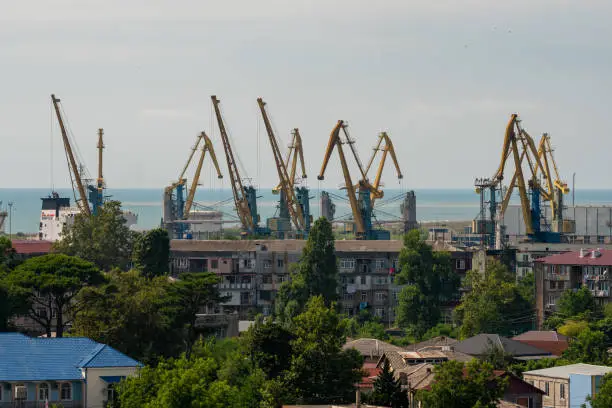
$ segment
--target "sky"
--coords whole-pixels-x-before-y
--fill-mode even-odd
[[[323,182],[316,181],[331,130],[339,118],[347,121],[362,161],[366,161],[380,131],[387,131],[393,140],[404,177],[399,185],[390,163],[384,173],[385,186],[408,188],[472,188],[475,177],[492,176],[499,163],[505,126],[511,113],[518,113],[526,130],[534,136],[549,132],[562,177],[570,181],[575,171],[577,187],[612,188],[610,173],[612,82],[612,24],[612,3],[606,0],[517,0],[509,1],[473,0],[326,0],[236,0],[212,1],[178,0],[35,0],[4,2],[0,18],[0,188],[69,186],[70,181],[57,122],[51,109],[50,93],[60,98],[81,157],[92,175],[96,170],[97,128],[105,128],[105,179],[111,188],[161,188],[176,179],[199,132],[205,131],[212,137],[219,159],[224,158],[209,96],[218,95],[235,152],[244,168],[243,175],[264,188],[277,184],[278,174],[255,99],[264,97],[283,151],[295,126],[302,135],[310,186],[337,187],[343,180],[335,151]],[[221,163],[225,179],[218,181],[207,158],[201,185],[205,188],[230,188],[225,163]]]

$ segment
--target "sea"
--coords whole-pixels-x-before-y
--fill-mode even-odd
[[[417,205],[417,219],[422,222],[469,221],[478,217],[479,207],[479,197],[473,189],[415,189]],[[8,202],[12,203],[11,217],[5,221],[5,232],[9,232],[9,224],[12,232],[34,233],[38,231],[42,197],[50,196],[50,189],[38,188],[28,188],[12,189],[0,188],[0,209],[8,209]],[[108,189],[106,192],[110,199],[120,201],[125,209],[130,210],[138,215],[138,222],[134,229],[145,230],[160,226],[162,215],[162,199],[163,189],[133,189]],[[231,189],[208,189],[203,187],[199,189],[196,195],[197,209],[223,211],[225,220],[237,220],[233,204]],[[385,197],[377,201],[375,208],[377,221],[392,221],[399,220],[401,199],[405,191],[397,189],[385,189]],[[612,205],[612,189],[577,189],[574,197],[576,205]],[[258,188],[258,209],[262,224],[277,213],[278,196],[271,193],[271,188]],[[328,190],[336,207],[335,219],[347,219],[350,215],[350,209],[344,190]],[[311,188],[311,212],[315,220],[320,214],[320,189]],[[72,189],[56,189],[61,196],[70,197],[73,204],[74,198]],[[566,196],[566,205],[572,205],[572,193]],[[519,203],[518,197],[513,197],[511,203]]]

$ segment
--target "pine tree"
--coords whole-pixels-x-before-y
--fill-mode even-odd
[[[393,408],[401,408],[408,407],[408,402],[407,393],[401,389],[401,384],[399,379],[395,380],[387,359],[385,361],[382,370],[374,382],[374,389],[372,395],[372,402],[378,405],[387,406]]]

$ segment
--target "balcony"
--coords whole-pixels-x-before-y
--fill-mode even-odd
[[[591,290],[592,293],[594,297],[609,297],[609,290]]]
[[[550,281],[569,281],[569,275],[564,275],[553,273],[547,273],[546,278]]]
[[[253,287],[251,283],[220,283],[218,286],[219,289],[236,289],[241,290],[245,289],[249,290]]]

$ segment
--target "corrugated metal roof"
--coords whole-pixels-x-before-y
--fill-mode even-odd
[[[581,257],[581,251],[568,252],[549,256],[538,259],[536,262],[552,265],[574,265],[585,266],[583,265],[592,266],[612,266],[612,250],[604,249],[585,249],[583,252],[583,256]],[[600,256],[592,257],[593,251],[598,251],[599,255]]]
[[[480,334],[454,344],[454,349],[463,353],[475,356],[485,355],[493,347],[500,347],[505,353],[514,357],[531,356],[551,356],[550,352],[536,348],[536,347],[503,337],[496,334]]]
[[[78,380],[82,379],[80,368],[123,367],[135,367],[141,364],[109,346],[104,345],[87,338],[74,337],[64,338],[31,338],[19,333],[0,333],[0,381],[13,381]]]
[[[595,375],[604,375],[612,371],[612,367],[595,365],[585,364],[580,363],[569,365],[529,371],[524,372],[523,375],[530,375],[565,379],[569,379],[570,374]]]

